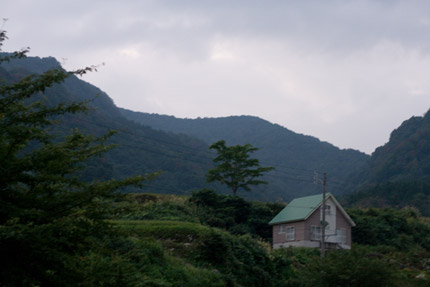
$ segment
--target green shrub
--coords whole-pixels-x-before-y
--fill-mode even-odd
[[[127,195],[127,200],[115,203],[117,212],[114,218],[117,219],[144,220],[172,220],[179,221],[198,222],[198,218],[194,214],[193,208],[189,205],[187,197],[175,195],[161,195],[141,193],[131,194]]]
[[[372,287],[395,286],[398,279],[398,269],[384,257],[378,254],[368,252],[368,249],[356,248],[350,251],[344,250],[329,251],[324,259],[316,256],[307,262],[307,264],[297,269],[297,277],[292,286],[298,286],[327,287],[336,286],[351,287],[355,286],[359,287],[363,286]]]
[[[352,231],[352,236],[355,243],[375,246],[380,245],[392,246],[400,250],[407,250],[417,248],[421,248],[430,251],[430,224],[420,218],[418,213],[415,209],[407,208],[399,209],[386,208],[382,209],[372,208],[366,209],[352,208],[347,211],[356,224]]]
[[[201,223],[210,226],[225,229],[234,234],[239,235],[249,233],[256,237],[260,237],[270,241],[272,234],[272,230],[268,223],[285,205],[279,204],[256,202],[249,202],[240,197],[234,196],[217,194],[215,190],[203,189],[193,193],[189,200],[191,204],[195,206],[195,213]]]
[[[158,239],[173,239],[182,242],[188,242],[209,232],[210,228],[204,226],[197,223],[177,221],[146,220],[112,220],[111,222],[116,224],[131,234],[135,234],[142,237],[152,237]]]
[[[198,247],[196,260],[201,264],[215,268],[223,274],[230,274],[229,280],[233,284],[238,284],[241,286],[275,286],[273,277],[275,269],[271,260],[269,254],[263,245],[248,235],[239,236],[235,236],[228,233],[217,230],[213,230],[201,238],[200,238]]]

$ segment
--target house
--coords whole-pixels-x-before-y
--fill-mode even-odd
[[[273,248],[288,247],[290,246],[319,248],[321,243],[322,202],[322,194],[297,198],[292,201],[268,223],[272,225],[273,235]],[[331,193],[327,193],[326,198],[325,221],[327,225],[325,231],[325,245],[327,249],[351,249],[351,227],[356,225]]]

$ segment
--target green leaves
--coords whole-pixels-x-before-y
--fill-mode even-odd
[[[316,257],[309,261],[305,266],[298,270],[299,283],[298,286],[318,286],[322,287],[337,286],[389,286],[395,286],[398,279],[398,270],[394,264],[390,264],[387,259],[375,257],[375,254],[364,248],[355,247],[353,250],[349,251],[338,250],[330,251],[325,258],[320,258]]]
[[[218,181],[226,185],[231,188],[234,195],[241,188],[247,191],[250,191],[250,186],[262,184],[267,184],[267,182],[256,178],[260,177],[264,173],[274,169],[273,167],[260,167],[258,159],[250,158],[250,154],[258,150],[258,149],[249,144],[226,147],[225,141],[221,140],[211,145],[210,149],[217,150],[218,156],[212,161],[218,165],[213,169],[209,170],[206,177],[209,182]]]
[[[391,208],[385,208],[381,209],[375,208],[363,209],[355,208],[351,208],[347,210],[357,226],[352,229],[352,234],[354,242],[373,246],[380,245],[391,246],[400,250],[422,249],[430,252],[430,225],[426,221],[419,217],[419,214],[416,209],[410,208],[397,209]]]
[[[227,230],[233,234],[244,234],[248,233],[266,240],[270,241],[272,234],[272,227],[267,224],[285,205],[279,204],[273,204],[258,202],[249,202],[240,197],[229,195],[225,195],[217,194],[215,190],[205,189],[193,192],[189,200],[191,204],[195,206],[195,212],[199,219],[200,223],[214,227],[222,228]]]

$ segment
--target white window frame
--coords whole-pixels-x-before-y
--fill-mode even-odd
[[[286,241],[294,241],[295,239],[295,226],[289,226],[285,228],[285,237]]]
[[[284,224],[279,226],[279,230],[278,233],[281,234],[285,234],[285,237],[286,241],[294,241],[295,239],[295,226],[289,226]]]
[[[319,226],[312,225],[311,228],[310,238],[311,240],[315,240],[320,241],[321,239],[321,235],[322,235],[321,231],[321,227]]]
[[[346,229],[344,228],[338,228],[340,229],[336,229],[336,241],[339,243],[344,243],[344,245],[347,241],[347,238]]]
[[[286,231],[285,232],[286,226],[287,225],[281,224],[283,225],[279,225],[279,229],[278,234],[284,234]]]

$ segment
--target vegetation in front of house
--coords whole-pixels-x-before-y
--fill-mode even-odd
[[[426,242],[430,235],[430,223],[427,218],[422,218],[415,209],[349,209],[348,211],[357,225],[353,230],[354,243],[351,251],[341,250],[328,252],[326,258],[320,258],[319,249],[294,248],[271,250],[269,241],[250,231],[240,234],[236,233],[234,226],[244,226],[244,222],[231,224],[231,231],[226,227],[211,227],[212,222],[236,222],[238,214],[225,212],[214,213],[214,209],[206,205],[214,203],[215,206],[233,196],[219,195],[207,190],[196,192],[189,198],[185,197],[143,194],[134,194],[128,195],[127,201],[114,203],[122,206],[122,210],[128,210],[123,206],[130,204],[137,215],[141,211],[146,214],[149,206],[159,214],[150,220],[129,220],[126,212],[117,214],[113,222],[131,237],[150,242],[159,242],[159,246],[164,250],[166,256],[180,258],[179,262],[218,274],[218,278],[225,286],[427,286],[430,273],[430,250]],[[176,210],[178,220],[163,220],[171,210]],[[254,205],[258,206],[266,204],[243,201],[250,206]],[[195,220],[190,221],[182,220],[193,215]],[[239,215],[241,205],[236,205]],[[205,221],[201,219],[209,218],[213,221]],[[168,282],[169,278],[158,278]],[[377,227],[369,230],[369,225]],[[413,232],[417,236],[409,236]],[[238,201],[244,200],[236,197]]]

